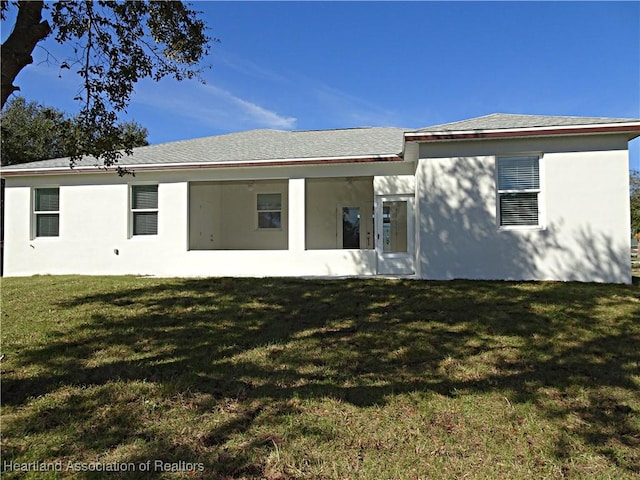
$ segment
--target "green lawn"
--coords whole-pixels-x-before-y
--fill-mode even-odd
[[[2,280],[2,446],[3,478],[102,478],[429,479],[638,478],[640,471],[640,287],[567,283],[437,282],[379,280],[223,279],[161,279],[126,277],[44,277]],[[81,469],[120,468],[121,472],[97,473]],[[29,473],[10,471],[31,462]],[[34,472],[35,467],[62,471]]]

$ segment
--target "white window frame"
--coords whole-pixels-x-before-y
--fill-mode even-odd
[[[159,183],[137,183],[129,185],[129,238],[153,238],[158,236],[159,230]],[[133,203],[134,199],[134,189],[137,187],[143,187],[145,186],[156,186],[156,191],[157,199],[156,208],[140,208],[134,209]],[[156,234],[136,234],[134,230],[134,218],[136,213],[156,213]]]
[[[263,231],[281,231],[284,219],[283,218],[283,205],[284,195],[280,192],[256,192],[255,197],[255,226],[256,230]],[[258,199],[260,195],[280,195],[280,209],[259,209]],[[276,212],[280,213],[280,227],[260,227],[259,216],[260,218],[260,213],[274,213]]]
[[[499,230],[507,231],[514,230],[539,230],[544,229],[544,219],[543,198],[544,184],[543,186],[544,170],[543,154],[540,152],[523,152],[511,154],[502,154],[495,157],[496,204],[496,221]],[[500,189],[500,170],[499,163],[501,159],[527,158],[536,157],[538,162],[538,188],[520,189]],[[520,193],[532,193],[537,195],[537,223],[528,225],[502,225],[501,196],[505,194],[517,194]]]
[[[32,202],[31,239],[54,239],[60,237],[60,185],[45,185],[47,186],[34,187],[32,190],[32,197],[31,195]],[[36,210],[37,206],[37,190],[56,189],[58,193],[58,210]],[[38,215],[57,215],[58,223],[58,235],[45,235],[47,236],[38,235]]]

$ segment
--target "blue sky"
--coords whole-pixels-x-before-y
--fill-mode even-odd
[[[640,118],[640,2],[203,2],[195,2],[211,29],[210,34],[220,39],[205,62],[213,67],[204,73],[205,82],[146,81],[139,83],[125,119],[134,119],[148,128],[151,144],[257,128],[296,130],[370,126],[395,126],[416,128],[498,112],[532,114],[602,116]],[[47,56],[43,49],[37,49],[34,64],[26,68],[15,81],[24,96],[72,113],[78,109],[72,99],[79,86],[76,77],[40,62]],[[631,168],[640,169],[640,138],[631,143]],[[56,57],[64,56],[64,52],[50,42],[47,46]]]

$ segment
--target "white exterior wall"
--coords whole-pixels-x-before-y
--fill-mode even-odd
[[[408,194],[413,195],[415,191],[415,176],[413,175],[396,175],[378,176],[374,177],[374,191],[375,195],[389,195]]]
[[[417,277],[429,279],[473,278],[482,279],[550,279],[630,283],[628,169],[627,140],[622,136],[602,135],[567,138],[449,142],[421,145],[418,162],[343,165],[221,169],[190,171],[140,172],[133,178],[104,173],[26,176],[6,178],[4,274],[8,276],[43,274],[144,274],[166,276],[221,276],[376,275],[377,261],[376,250],[309,249],[318,233],[308,230],[309,200],[317,197],[307,179],[361,177],[366,174],[374,195],[415,194],[416,260]],[[194,226],[188,220],[198,217],[191,199],[208,195],[196,182],[277,181],[287,199],[285,250],[209,250],[207,234],[198,240],[194,250]],[[528,153],[542,154],[541,168],[543,224],[541,229],[502,230],[498,227],[496,203],[495,155]],[[159,205],[158,236],[130,237],[129,184],[158,183]],[[31,238],[33,187],[60,186],[60,236],[53,238]],[[212,218],[210,228],[221,231],[222,219]],[[221,205],[221,194],[209,197],[212,206]],[[415,144],[408,144],[407,151],[415,149]]]
[[[548,279],[629,283],[631,279],[629,252],[630,247],[627,139],[617,136],[491,141],[455,142],[422,146],[416,172],[417,192],[417,227],[420,233],[417,253],[419,277],[431,279],[449,279],[456,278],[534,280]],[[509,230],[500,229],[498,225],[495,155],[541,153],[541,201],[542,228]]]
[[[44,237],[32,238],[30,221],[32,217],[32,189],[27,186],[6,189],[5,230],[5,275],[10,276],[40,274],[125,274],[168,273],[172,265],[171,252],[186,250],[187,238],[186,232],[187,196],[186,183],[159,184],[158,197],[159,204],[158,235],[130,237],[129,212],[129,189],[126,184],[106,185],[60,185],[60,235],[56,237]],[[42,186],[55,185],[50,179],[37,179]]]
[[[15,177],[7,177],[5,195],[5,229],[4,276],[26,276],[40,274],[75,274],[98,275],[134,274],[168,276],[231,276],[374,275],[377,271],[375,250],[304,250],[304,231],[288,232],[288,250],[189,250],[189,182],[196,177],[198,182],[279,180],[288,203],[295,201],[297,206],[290,212],[284,212],[286,223],[292,220],[287,213],[291,214],[296,225],[305,225],[305,210],[300,203],[305,197],[304,178],[339,177],[358,177],[365,169],[369,175],[405,174],[413,170],[412,164],[394,163],[291,167],[251,168],[164,172],[138,172],[135,177],[120,178],[114,173],[76,173]],[[129,184],[158,183],[158,235],[130,237]],[[60,237],[31,238],[32,204],[33,187],[60,186]],[[290,184],[288,178],[295,178]]]

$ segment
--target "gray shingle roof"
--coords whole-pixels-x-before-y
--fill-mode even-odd
[[[296,131],[257,130],[167,143],[135,148],[132,155],[123,157],[119,162],[123,165],[147,165],[236,162],[314,158],[395,155],[402,153],[404,129],[398,128],[375,127],[334,130]],[[15,169],[68,167],[69,163],[67,158],[27,163],[4,168],[8,170]],[[92,166],[96,160],[87,158],[78,163],[78,166]]]
[[[378,156],[402,154],[404,144],[404,133],[422,133],[455,131],[484,130],[605,124],[629,122],[639,123],[640,120],[622,118],[521,115],[496,113],[490,115],[413,130],[399,128],[381,127],[303,131],[256,130],[167,143],[135,148],[132,155],[123,157],[119,164],[129,166],[183,164],[234,163],[279,160],[310,159]],[[69,167],[69,158],[62,158],[3,167],[3,170],[55,169]],[[96,164],[95,158],[84,158],[77,166],[92,166]]]
[[[525,128],[583,125],[616,123],[637,122],[639,119],[596,117],[556,116],[532,115],[524,115],[495,113],[488,115],[455,122],[432,126],[416,130],[414,132],[432,132],[455,131],[480,130],[497,130],[502,129]]]

